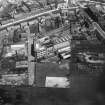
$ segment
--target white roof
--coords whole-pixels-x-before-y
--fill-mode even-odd
[[[18,50],[22,48],[25,48],[25,44],[20,44],[18,45],[11,45],[11,49]]]
[[[49,87],[60,88],[69,88],[70,84],[70,81],[66,78],[68,77],[46,77],[45,87]]]

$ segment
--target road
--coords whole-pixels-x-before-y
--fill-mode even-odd
[[[96,22],[93,22],[93,24],[94,28],[98,31],[103,39],[105,39],[105,33],[101,28]]]
[[[100,63],[101,64],[105,63],[105,61],[103,60],[99,60],[89,59],[93,56],[89,55],[88,55],[84,53],[83,56],[84,54],[86,62],[96,64]]]

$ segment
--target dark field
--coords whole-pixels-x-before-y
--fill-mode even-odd
[[[0,95],[4,101],[2,105],[8,105],[5,103],[10,103],[9,105],[44,105],[104,105],[105,99],[104,101],[105,96],[104,91],[104,79],[105,81],[104,75],[105,75],[104,73],[100,73],[98,76],[91,73],[91,76],[90,74],[85,72],[86,73],[73,73],[67,78],[70,78],[70,88],[66,89],[54,88],[50,88],[32,87],[23,87],[25,86],[17,87],[10,87],[8,86],[0,87]]]

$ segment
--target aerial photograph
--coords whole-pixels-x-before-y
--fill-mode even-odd
[[[105,105],[105,0],[0,0],[0,105]]]

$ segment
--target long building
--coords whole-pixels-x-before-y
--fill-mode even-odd
[[[87,8],[84,9],[84,11],[86,13],[86,15],[88,15],[92,19],[93,22],[92,23],[94,27],[98,31],[99,34],[97,34],[98,35],[98,39],[100,37],[102,42],[105,40],[105,30],[104,30],[104,26],[101,21],[101,23],[99,19],[101,17],[101,18],[104,18],[101,15],[99,15],[99,13],[94,6],[93,7],[92,6],[88,6]],[[104,23],[104,19],[103,19],[103,23]],[[99,17],[99,16],[101,16]],[[102,21],[102,20],[101,20]]]

